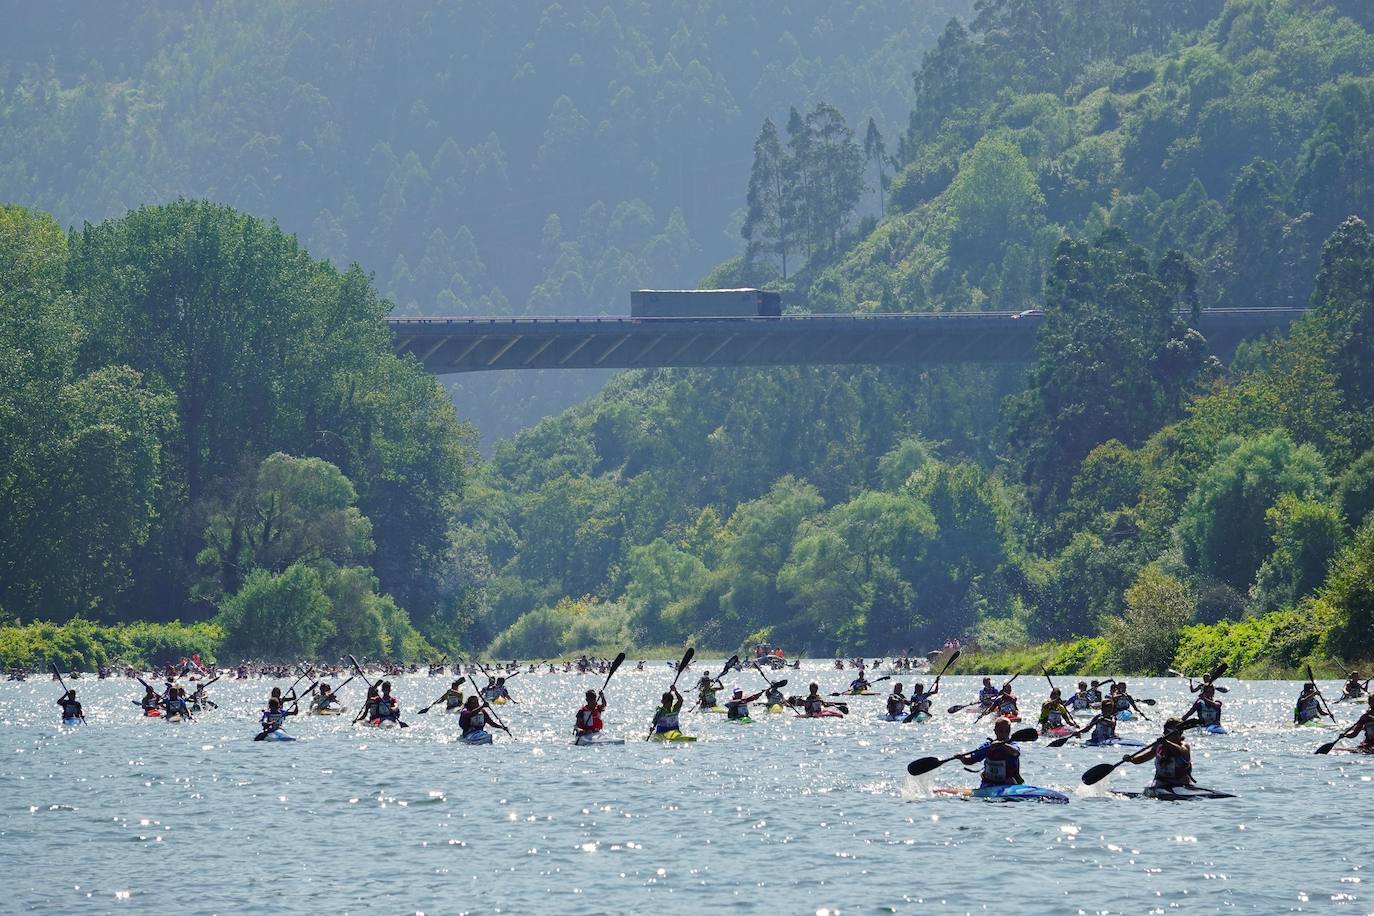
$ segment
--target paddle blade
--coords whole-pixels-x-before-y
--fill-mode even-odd
[[[614,660],[608,672],[606,680],[606,684],[608,684],[611,678],[623,663],[626,657],[624,652],[620,652]]]
[[[1337,741],[1331,741],[1320,746],[1313,753],[1320,755],[1328,755],[1336,745]]]
[[[1010,740],[1017,743],[1032,742],[1037,741],[1039,737],[1039,733],[1037,729],[1033,728],[1025,728],[1012,733]]]
[[[961,655],[961,650],[955,650],[947,659],[939,675],[937,675],[937,679],[945,673],[946,673],[951,666]]]
[[[780,689],[785,686],[789,683],[788,679],[784,679],[777,682],[772,682],[771,685],[773,688]]]
[[[1047,745],[1050,748],[1059,748],[1064,746],[1073,735],[1056,738]]]
[[[1082,775],[1082,782],[1086,785],[1090,786],[1099,782],[1112,772],[1115,768],[1114,764],[1102,763],[1091,768]]]
[[[1153,699],[1142,699],[1140,702],[1147,706],[1153,707],[1153,706],[1157,705],[1157,701]]]
[[[929,757],[924,757],[912,761],[908,764],[907,769],[908,774],[912,776],[919,776],[938,768],[942,762],[939,758]]]
[[[679,672],[685,670],[690,664],[694,656],[695,651],[693,647],[689,647],[685,652],[679,664],[677,669]]]
[[[723,678],[737,665],[739,660],[737,655],[732,655],[725,664],[722,670],[720,677]]]
[[[966,707],[962,704],[951,705],[947,710],[947,714],[953,714],[959,712]]]

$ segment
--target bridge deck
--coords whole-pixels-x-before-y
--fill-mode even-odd
[[[959,363],[1008,364],[1028,361],[1033,353],[1035,335],[1044,317],[1038,313],[959,312],[933,313],[782,316],[778,318],[658,318],[590,317],[562,318],[388,318],[396,353],[413,355],[435,374],[516,369],[695,367],[873,364],[937,365]],[[1240,340],[1285,327],[1304,312],[1300,309],[1229,309],[1204,311],[1199,329],[1217,352],[1229,355]]]

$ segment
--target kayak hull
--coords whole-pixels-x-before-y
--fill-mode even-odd
[[[1129,721],[1134,718],[1134,714],[1129,710],[1122,710],[1117,712],[1115,718],[1119,721]]]
[[[1374,746],[1368,745],[1357,745],[1355,746],[1340,746],[1333,749],[1334,752],[1361,755],[1369,755],[1374,756]]]
[[[688,743],[697,741],[698,737],[686,735],[677,730],[672,730],[665,732],[655,732],[650,739],[667,743]]]
[[[1226,735],[1230,733],[1225,727],[1219,724],[1205,726],[1199,730],[1203,733],[1213,735]]]
[[[1233,798],[1237,796],[1200,786],[1188,786],[1170,787],[1150,786],[1140,793],[1117,793],[1130,797],[1150,798],[1158,800],[1179,801]]]
[[[773,704],[767,707],[768,713],[777,714],[784,712],[785,707],[781,704]]]
[[[1042,737],[1062,737],[1073,734],[1075,730],[1066,726],[1055,727],[1041,730]]]
[[[312,709],[309,714],[319,716],[337,716],[341,715],[345,712],[344,708],[329,707],[327,708]]]
[[[459,740],[466,744],[473,745],[489,745],[493,743],[493,736],[484,730],[480,730],[461,736]]]
[[[615,738],[603,737],[599,735],[579,735],[574,738],[573,743],[578,746],[624,745],[626,741],[622,738]]]
[[[266,741],[295,741],[295,738],[279,730],[275,730],[264,735],[261,740]]]
[[[1011,785],[973,788],[952,787],[938,788],[933,791],[937,794],[980,799],[999,802],[1032,801],[1054,804],[1067,804],[1071,800],[1065,794],[1049,788],[1027,785]]]
[[[74,726],[82,724],[82,720],[74,717],[63,718],[61,723],[65,726]]]
[[[1118,737],[1101,741],[1086,740],[1082,744],[1087,747],[1141,747],[1146,746],[1144,742],[1136,739],[1122,738]]]
[[[727,721],[735,724],[753,724],[754,720],[748,716],[739,717],[731,719],[727,719]]]

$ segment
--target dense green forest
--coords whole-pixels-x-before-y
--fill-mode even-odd
[[[1374,236],[1362,219],[1374,213],[1374,13],[1361,0],[983,0],[945,27],[905,80],[902,130],[859,116],[887,92],[854,76],[874,64],[824,60],[779,81],[750,118],[732,114],[728,140],[674,116],[693,162],[742,153],[745,161],[706,206],[735,216],[733,250],[703,281],[778,287],[790,308],[825,312],[1044,308],[1035,362],[1023,369],[777,369],[619,373],[597,396],[477,454],[465,390],[456,415],[433,382],[389,354],[380,316],[417,300],[377,265],[415,247],[377,239],[385,204],[321,242],[310,207],[353,189],[400,188],[396,174],[309,162],[307,208],[274,210],[235,191],[212,195],[282,219],[304,242],[232,209],[190,201],[148,208],[70,233],[36,210],[4,210],[0,449],[0,608],[20,619],[208,619],[224,655],[329,652],[347,644],[381,655],[470,650],[531,657],[616,645],[783,643],[793,653],[920,651],[959,635],[1008,661],[1049,660],[1056,670],[1199,668],[1225,657],[1236,670],[1288,670],[1308,659],[1374,657]],[[48,127],[0,134],[8,145],[60,137],[68,115],[35,117],[36,86],[160,85],[202,100],[229,89],[188,75],[210,61],[280,92],[281,61],[239,66],[205,22],[249,22],[277,37],[352,34],[316,7],[230,7],[155,8],[149,21],[179,32],[176,56],[146,28],[78,73],[41,60],[9,72],[5,114]],[[617,297],[643,273],[597,273],[585,255],[615,249],[605,232],[571,243],[559,216],[529,245],[468,229],[487,269],[531,276],[529,261],[580,257]],[[1280,338],[1247,344],[1227,366],[1189,324],[1198,307],[1312,305],[1313,313]],[[553,154],[518,187],[546,211],[563,186],[585,188],[672,166],[647,145],[625,158],[605,139],[594,175]],[[722,60],[733,46],[763,73],[779,58],[758,35],[741,37],[713,4],[681,4],[680,42]],[[169,132],[126,111],[115,119],[171,161],[218,133],[182,109]],[[30,204],[76,179],[42,175],[36,148],[10,153],[3,194]],[[573,17],[559,9],[538,19],[489,25],[532,54],[550,21],[590,37],[606,15]],[[854,28],[895,60],[922,43],[929,21],[888,40],[877,20],[903,13],[881,3]],[[402,137],[425,134],[356,85],[376,49],[348,48],[349,86]],[[697,219],[660,173],[662,198],[645,197],[652,232]],[[449,99],[499,98],[530,111],[537,104],[435,79]],[[642,68],[618,76],[633,110],[652,82]],[[207,632],[163,629],[124,638],[202,644]],[[394,28],[421,47],[427,14],[409,10]],[[91,188],[52,206],[61,218],[101,200]],[[817,91],[830,64],[859,98]],[[28,646],[60,638],[31,628],[5,631]],[[254,160],[237,146],[225,174],[251,172]],[[306,156],[282,136],[271,150],[283,163]],[[379,271],[375,287],[361,269],[334,267],[354,257]],[[412,212],[389,225],[431,226]],[[105,95],[87,116],[110,118]],[[431,183],[417,201],[444,199]]]
[[[968,11],[971,0],[869,0],[853,6],[816,0],[616,0],[510,3],[482,0],[387,4],[286,0],[61,2],[14,5],[0,33],[0,199],[46,210],[64,226],[122,216],[128,209],[183,197],[211,199],[277,221],[316,257],[363,264],[403,314],[599,314],[627,312],[629,289],[689,285],[736,249],[753,133],[762,118],[825,100],[858,124],[898,125],[909,105],[909,74],[952,15]],[[450,379],[455,398],[488,444],[588,395],[609,377],[603,371],[553,377],[511,373]]]

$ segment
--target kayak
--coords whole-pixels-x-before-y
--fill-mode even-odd
[[[312,708],[309,712],[310,715],[325,716],[336,716],[344,713],[345,709],[341,707],[326,707],[324,708]]]
[[[984,786],[976,789],[964,787],[944,787],[933,790],[935,794],[998,801],[1036,801],[1057,804],[1067,804],[1070,800],[1067,795],[1052,789],[1029,785]]]
[[[1223,726],[1219,724],[1213,724],[1201,728],[1199,732],[1214,735],[1224,735],[1229,734],[1229,731]]]
[[[824,718],[828,717],[843,718],[844,714],[838,710],[826,708],[819,711],[817,714],[804,716],[810,718]]]
[[[681,743],[694,742],[699,739],[695,736],[686,735],[675,729],[664,732],[656,732],[651,736],[651,740],[674,743]]]
[[[399,726],[397,720],[391,719],[380,720],[378,719],[372,719],[360,723],[366,726],[376,728],[394,728]]]
[[[727,712],[725,707],[716,705],[718,706],[706,707],[698,707],[699,711],[705,713],[710,713],[723,714]]]
[[[870,696],[877,695],[877,693],[873,691],[862,690],[860,691],[852,691],[846,691],[845,695],[856,696]]]
[[[781,704],[773,704],[767,707],[767,711],[770,713],[776,714],[784,712],[785,707]]]
[[[879,715],[878,719],[882,721],[895,722],[904,722],[908,714],[903,712],[893,714],[885,713]],[[919,717],[914,721],[922,721]]]
[[[180,723],[187,720],[181,713],[175,713],[165,717],[165,721],[169,723]]]
[[[1115,718],[1119,721],[1128,721],[1133,720],[1134,716],[1131,710],[1122,710],[1116,713]]]
[[[732,719],[727,719],[727,721],[737,724],[753,724],[753,719],[749,715]]]
[[[1374,755],[1374,745],[1362,745],[1351,746],[1340,746],[1333,749],[1334,752],[1362,755]]]
[[[1195,785],[1189,786],[1163,787],[1153,785],[1148,787],[1141,793],[1127,792],[1114,793],[1129,798],[1148,798],[1173,801],[1208,799],[1234,798],[1234,795]]]
[[[573,744],[580,746],[613,745],[621,745],[625,744],[625,740],[621,738],[615,738],[603,737],[598,734],[586,734],[575,736]]]
[[[82,719],[75,717],[64,717],[61,723],[65,726],[74,726],[82,724]],[[1344,748],[1341,750],[1349,750]]]
[[[162,710],[155,708],[151,709],[147,709],[143,711],[143,716],[151,718],[158,718],[163,715]]]
[[[491,734],[484,730],[477,730],[466,735],[460,736],[459,740],[466,744],[475,745],[489,745],[493,743],[493,738]]]
[[[1326,728],[1328,724],[1320,717],[1302,722],[1295,723],[1295,727]]]
[[[279,729],[269,732],[263,736],[262,740],[267,741],[292,741],[297,740]]]
[[[504,705],[509,702],[509,698],[503,696],[501,697],[496,697],[490,701],[492,705]]]
[[[1042,737],[1062,737],[1068,735],[1073,734],[1076,730],[1067,726],[1060,726],[1047,729],[1042,729]]]
[[[1107,747],[1111,746],[1134,747],[1141,747],[1146,746],[1144,742],[1140,740],[1116,737],[1100,741],[1089,739],[1083,742],[1083,746],[1090,747]]]

